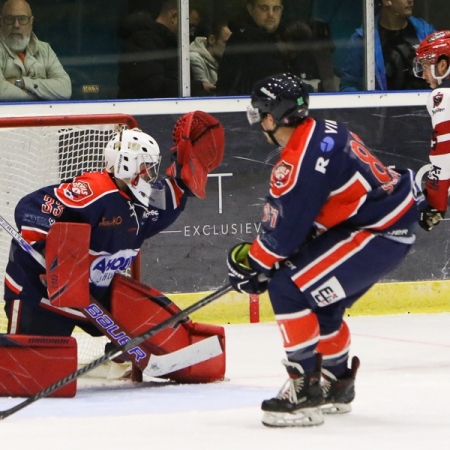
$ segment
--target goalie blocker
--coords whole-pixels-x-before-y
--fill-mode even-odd
[[[89,294],[89,263],[88,259],[90,228],[88,224],[58,222],[51,227],[47,237],[46,250],[46,266],[47,287],[50,301],[54,306],[80,309],[102,332],[111,341],[113,334],[110,325],[113,318],[115,328],[121,329],[120,335],[127,333],[126,339],[133,338],[181,311],[173,302],[156,289],[116,273],[112,281],[111,308],[111,315],[105,318],[103,309]],[[180,382],[190,383],[218,381],[225,376],[225,336],[223,327],[192,322],[189,318],[180,323],[159,333],[139,346],[144,358],[137,360],[130,358],[143,372],[146,368],[151,354],[160,355],[171,353],[212,336],[218,336],[223,353],[208,360],[168,374],[164,377]]]

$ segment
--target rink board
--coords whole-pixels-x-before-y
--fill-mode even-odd
[[[450,281],[428,281],[420,282],[382,283],[376,285],[359,300],[351,309],[347,310],[346,315],[351,316],[401,314],[433,313],[450,312]],[[249,305],[249,296],[232,291],[190,316],[195,321],[218,324],[228,324],[246,323],[250,322]],[[185,308],[209,294],[211,292],[202,292],[193,294],[173,294],[168,296],[182,308]],[[266,322],[275,320],[267,294],[263,294],[260,298],[259,304],[260,322]]]
[[[270,175],[276,156],[268,161],[268,155],[273,154],[275,147],[267,143],[258,126],[249,127],[244,111],[214,113],[224,126],[226,139],[225,153],[222,164],[210,174],[207,185],[206,198],[202,200],[195,198],[189,199],[186,209],[168,229],[143,244],[142,280],[167,293],[192,293],[213,291],[227,282],[226,256],[230,248],[241,242],[251,242],[259,232],[265,197],[268,192]],[[425,107],[420,105],[409,106],[325,108],[311,109],[311,116],[343,122],[363,139],[372,151],[384,164],[398,168],[409,168],[417,172],[427,165],[431,130],[431,121]],[[450,278],[448,261],[450,244],[450,220],[445,220],[429,233],[418,227],[416,243],[401,265],[382,279],[379,283],[396,283],[426,281],[443,281]],[[163,150],[173,145],[169,131],[180,115],[144,115],[137,117],[140,127],[155,137],[162,149],[163,167],[168,164],[169,153]],[[406,299],[416,298],[420,305],[422,301],[420,294],[411,294],[401,285],[397,288],[389,287],[389,292],[385,295],[387,303],[393,294],[397,298],[406,292]],[[336,105],[341,97],[326,97]],[[404,300],[407,306],[410,300]]]

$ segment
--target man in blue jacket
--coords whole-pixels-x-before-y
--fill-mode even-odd
[[[435,31],[432,26],[422,19],[412,16],[414,0],[381,0],[380,13],[376,16],[375,39],[375,90],[400,90],[427,89],[426,81],[415,78],[412,69],[412,64],[417,46],[426,36]],[[347,57],[341,72],[340,91],[359,91],[364,90],[364,57],[365,53],[363,28],[361,27],[351,36],[348,46]]]

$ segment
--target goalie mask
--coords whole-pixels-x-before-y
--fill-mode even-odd
[[[295,126],[302,122],[309,114],[309,97],[308,90],[299,77],[287,73],[268,77],[256,83],[253,88],[251,96],[251,104],[247,110],[247,117],[250,124],[261,122],[266,114],[270,113],[274,117],[275,123],[279,126]]]
[[[149,201],[153,184],[157,179],[161,158],[158,144],[152,137],[136,128],[131,130],[124,130],[116,134],[113,139],[109,141],[105,149],[106,169],[108,172],[114,174],[115,178],[120,179],[125,182],[137,200],[145,206],[149,206]]]
[[[441,84],[443,79],[450,75],[450,31],[439,31],[431,34],[424,39],[416,50],[416,57],[413,62],[413,67],[414,75],[419,78],[423,78],[424,65],[430,65],[431,73],[434,78]],[[449,63],[449,67],[446,73],[442,76],[437,76],[435,72],[435,66],[442,57],[447,57]]]

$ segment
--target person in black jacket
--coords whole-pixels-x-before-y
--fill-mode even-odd
[[[232,33],[228,41],[218,70],[217,91],[218,95],[249,95],[254,84],[261,79],[274,74],[288,71],[288,66],[277,44],[276,34],[281,18],[283,9],[282,0],[247,0],[247,10],[248,14],[243,21],[229,20],[229,27]]]
[[[125,20],[119,29],[119,35],[124,41],[119,61],[119,68],[118,83],[119,87],[118,98],[126,99],[145,98],[167,98],[179,96],[178,55],[177,33],[178,25],[178,7],[177,0],[166,0],[163,4],[157,19],[153,20],[150,14],[143,11],[139,11],[132,14]]]

